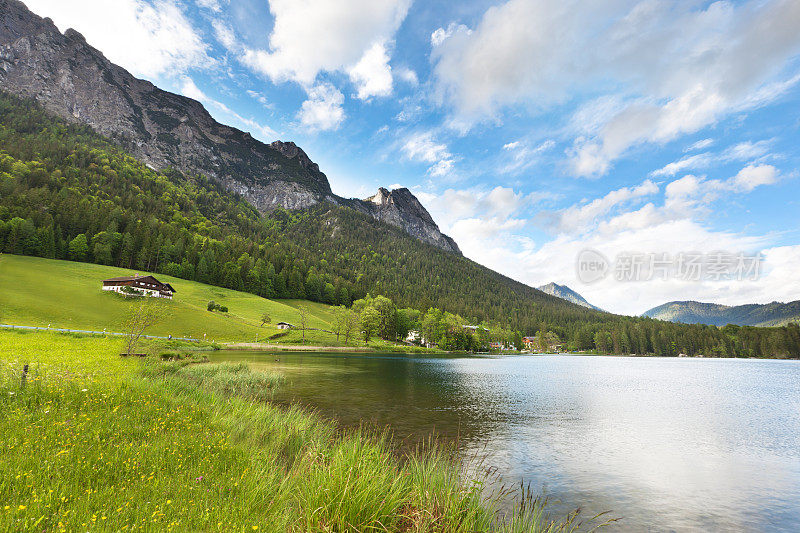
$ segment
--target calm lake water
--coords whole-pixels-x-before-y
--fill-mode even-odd
[[[567,356],[460,358],[218,352],[215,360],[244,360],[285,373],[289,383],[279,395],[278,401],[299,402],[347,425],[358,425],[362,420],[391,428],[397,438],[413,443],[435,432],[441,438],[456,440],[467,456],[482,455],[509,486],[523,481],[550,498],[553,514],[564,513],[580,506],[586,516],[609,510],[624,519],[611,530],[642,531],[800,531],[800,362],[720,359],[636,358]]]

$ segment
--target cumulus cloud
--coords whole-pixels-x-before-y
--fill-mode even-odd
[[[731,188],[736,191],[749,192],[760,186],[773,184],[777,181],[778,173],[776,168],[770,165],[749,165],[737,173],[729,182]]]
[[[497,186],[490,189],[478,187],[467,189],[448,188],[439,194],[416,193],[428,208],[443,230],[457,241],[466,256],[479,259],[483,264],[487,264],[487,251],[495,247],[496,242],[511,243],[527,246],[532,244],[529,238],[515,234],[529,225],[530,221],[522,215],[541,201],[553,199],[554,195],[548,192],[534,192],[525,194],[508,187]],[[488,266],[492,267],[490,260]]]
[[[101,50],[109,60],[126,68],[135,75],[152,79],[164,76],[180,75],[193,68],[206,68],[216,63],[207,55],[207,47],[200,34],[193,26],[175,1],[167,0],[153,4],[140,0],[116,0],[112,2],[101,0],[78,0],[71,2],[60,0],[26,0],[26,5],[37,14],[52,18],[61,31],[71,27],[82,33],[89,43]]]
[[[344,95],[332,85],[326,83],[317,85],[309,89],[308,94],[309,98],[303,103],[298,115],[302,125],[307,127],[314,131],[325,131],[338,129],[345,117],[343,107]]]
[[[366,51],[362,57],[348,72],[351,80],[357,86],[357,98],[365,100],[375,96],[387,96],[392,93],[393,83],[392,70],[389,64],[389,56],[384,44],[376,43]]]
[[[685,216],[692,210],[703,213],[710,204],[726,194],[737,193],[749,193],[758,187],[776,183],[779,177],[778,171],[774,166],[762,164],[760,165],[748,165],[741,169],[736,175],[724,180],[702,178],[690,174],[668,184],[665,189],[665,207],[670,213]]]
[[[749,235],[728,231],[715,230],[688,216],[680,217],[651,216],[659,207],[649,204],[630,212],[618,214],[598,226],[597,230],[583,235],[561,235],[536,249],[527,251],[507,250],[500,269],[505,273],[532,285],[542,284],[554,280],[566,284],[580,293],[594,304],[614,312],[628,314],[639,314],[652,307],[672,300],[696,300],[732,304],[737,304],[785,299],[785,295],[800,289],[800,282],[777,260],[779,255],[770,247],[772,240],[769,236]],[[576,259],[584,249],[597,250],[612,262],[623,253],[666,254],[673,259],[681,253],[720,250],[732,253],[764,253],[763,277],[756,281],[687,281],[675,279],[662,280],[657,278],[635,282],[618,281],[611,275],[600,281],[590,284],[581,283],[576,274]],[[792,253],[783,255],[800,256],[800,245]]]
[[[800,280],[784,260],[800,260],[800,246],[776,247],[771,235],[751,235],[713,228],[704,222],[704,216],[713,203],[732,194],[744,194],[756,187],[772,183],[779,178],[776,170],[768,165],[748,165],[726,179],[715,180],[689,175],[671,181],[662,187],[648,179],[634,186],[620,188],[540,217],[533,214],[554,199],[553,194],[538,192],[527,194],[505,187],[458,189],[447,189],[438,194],[415,192],[428,208],[444,232],[455,238],[465,255],[495,270],[532,286],[554,281],[569,285],[595,304],[613,312],[635,314],[671,300],[690,299],[735,304],[785,299],[785,295],[800,291]],[[618,281],[612,276],[593,284],[582,284],[576,275],[576,258],[586,248],[598,250],[611,260],[624,253],[668,253],[672,258],[683,252],[709,252],[721,250],[733,253],[763,253],[762,277],[754,281],[690,281],[653,279],[634,283]],[[533,225],[539,225],[553,235],[539,245],[528,236]]]
[[[650,180],[646,180],[636,187],[625,187],[611,191],[604,196],[584,204],[571,206],[559,212],[555,218],[553,226],[559,233],[585,233],[595,228],[602,216],[606,215],[616,208],[646,196],[653,195],[659,192],[659,186]]]
[[[402,146],[402,151],[407,159],[418,161],[430,164],[428,170],[428,174],[433,177],[444,177],[452,172],[455,162],[455,157],[449,150],[446,144],[435,141],[432,132],[420,132],[411,135],[407,138]]]
[[[493,209],[467,191],[448,191],[436,198],[436,204],[446,206],[431,211],[445,220],[444,229],[455,238],[466,255],[500,272],[533,286],[553,281],[567,284],[597,305],[617,313],[637,314],[662,303],[678,299],[690,299],[735,304],[785,299],[785,294],[800,290],[800,280],[782,260],[800,259],[800,247],[771,247],[772,239],[769,235],[750,235],[712,229],[696,219],[695,204],[680,204],[690,199],[697,199],[712,188],[734,186],[737,177],[717,183],[710,183],[691,175],[666,185],[663,204],[656,199],[657,188],[650,182],[612,192],[587,203],[578,204],[563,211],[562,216],[579,218],[584,224],[567,224],[559,227],[559,233],[539,246],[516,232],[532,222],[521,216],[519,195],[499,194],[505,200],[494,205],[506,205],[508,210]],[[613,275],[593,284],[581,284],[576,274],[576,258],[586,248],[598,250],[612,261],[620,254],[635,253],[667,254],[672,258],[683,252],[722,250],[734,253],[763,253],[762,277],[754,281],[690,281],[653,279],[636,282],[617,281]],[[639,207],[636,202],[646,198],[652,200]]]
[[[730,113],[742,111],[768,102],[800,80],[786,71],[787,62],[800,51],[800,4],[793,0],[752,1],[739,4],[722,1],[703,6],[696,3],[673,1],[661,2],[629,0],[585,4],[576,0],[546,2],[536,0],[511,0],[488,9],[474,28],[452,26],[434,31],[432,56],[437,93],[461,120],[472,121],[494,116],[504,106],[521,104],[535,110],[570,101],[573,96],[586,91],[603,92],[592,109],[578,110],[593,122],[591,127],[581,130],[570,155],[572,172],[582,176],[602,175],[632,147],[644,143],[664,143],[706,127]]]
[[[406,16],[411,0],[345,0],[334,2],[323,0],[270,0],[270,10],[275,19],[274,27],[269,39],[269,50],[247,48],[244,52],[243,62],[275,81],[295,81],[305,86],[313,85],[319,72],[350,71],[357,68],[354,81],[359,87],[359,93],[368,94],[375,90],[385,94],[387,76],[391,87],[391,73],[388,68],[388,57],[384,58],[387,45]]]

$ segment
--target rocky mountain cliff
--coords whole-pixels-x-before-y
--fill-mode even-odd
[[[458,246],[453,239],[441,233],[438,227],[428,212],[414,195],[406,188],[395,189],[391,191],[381,187],[376,194],[366,199],[351,203],[351,207],[370,215],[376,219],[391,225],[404,228],[406,232],[418,239],[448,251],[460,253]]]
[[[418,239],[448,251],[460,253],[452,239],[443,235],[419,201],[405,188],[388,194],[389,202],[378,205],[374,202],[342,198],[332,193],[327,177],[302,149],[291,142],[276,141],[268,145],[252,138],[250,134],[216,122],[199,102],[158,88],[148,81],[141,80],[106,59],[101,52],[89,45],[80,33],[70,28],[62,35],[50,19],[37,16],[18,0],[0,0],[0,89],[21,97],[36,99],[49,111],[70,121],[86,124],[113,141],[156,170],[172,167],[189,174],[203,174],[217,180],[227,189],[239,194],[263,213],[278,207],[293,209],[304,208],[326,201],[354,208],[379,220],[402,228]]]
[[[786,303],[774,302],[767,304],[749,304],[737,306],[727,306],[719,304],[690,301],[681,301],[669,302],[646,311],[643,316],[667,321],[694,324],[707,324],[721,327],[730,324],[745,326],[776,326],[785,325],[790,322],[800,322],[800,300]]]
[[[600,311],[603,310],[591,304],[587,301],[578,293],[564,285],[560,285],[552,282],[550,283],[536,288],[537,289],[548,294],[576,304],[588,308]]]

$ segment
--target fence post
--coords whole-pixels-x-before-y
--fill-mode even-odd
[[[29,368],[29,364],[25,364],[23,368],[23,370],[21,378],[21,388],[25,388],[27,381],[27,376]]]

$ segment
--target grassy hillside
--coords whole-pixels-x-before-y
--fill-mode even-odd
[[[76,329],[122,331],[130,303],[129,299],[101,290],[101,281],[111,277],[131,274],[130,270],[93,264],[2,254],[0,258],[0,322],[21,325],[48,326]],[[157,274],[159,280],[170,283],[177,291],[173,300],[163,302],[169,313],[161,323],[148,330],[149,334],[182,336],[219,341],[254,341],[257,337],[261,340],[280,331],[273,325],[281,320],[299,325],[298,307],[305,304],[310,310],[310,328],[330,329],[330,315],[327,305],[299,300],[271,300],[250,294]],[[311,341],[329,343],[336,340],[332,336],[319,332],[307,332]],[[229,308],[228,314],[207,311],[207,304],[210,299]],[[260,317],[265,312],[271,315],[272,325],[260,327]],[[298,331],[281,338],[280,342],[296,342],[299,337]]]

